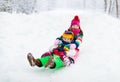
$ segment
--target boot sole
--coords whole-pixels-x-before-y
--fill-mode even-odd
[[[31,53],[28,53],[27,56],[27,58],[29,62],[30,66],[35,66],[35,64],[33,60],[34,58]]]

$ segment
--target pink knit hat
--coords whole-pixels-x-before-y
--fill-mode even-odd
[[[74,25],[78,25],[80,28],[80,20],[78,16],[77,15],[73,17],[75,18],[71,21],[71,26]]]

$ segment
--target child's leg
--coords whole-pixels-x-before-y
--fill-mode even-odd
[[[45,52],[44,55],[43,53],[41,57],[48,56],[50,56],[52,54],[49,50],[48,52]]]
[[[28,60],[31,66],[33,66],[37,65],[39,67],[45,66],[49,61],[48,60],[52,57],[50,56],[46,56],[39,58],[35,59],[30,52],[27,56],[28,58]],[[55,68],[59,68],[65,66],[64,63],[58,55],[54,55],[54,66],[53,64],[51,68],[50,66],[51,69]]]
[[[27,56],[27,58],[31,66],[33,66],[37,65],[38,67],[42,67],[42,65],[41,61],[38,60],[33,57],[31,53],[28,53]]]
[[[43,66],[48,67],[51,69],[58,68],[65,66],[64,63],[58,55],[54,55],[54,59],[53,60],[55,61],[49,60],[52,59],[52,56],[47,56],[37,59],[40,61],[41,61]],[[48,65],[47,66],[47,64],[48,64]],[[49,65],[50,65],[50,66],[49,67]]]
[[[45,57],[37,58],[37,60],[41,61],[42,65],[45,66],[48,61],[50,57],[51,56],[43,56]]]
[[[60,51],[57,49],[55,49],[53,53],[57,55],[61,58],[62,61],[64,61],[64,59],[66,56],[66,52],[64,51]]]
[[[59,56],[55,55],[54,56],[54,60],[55,64],[54,68],[57,68],[55,69],[60,68],[64,66],[65,66],[64,63]]]

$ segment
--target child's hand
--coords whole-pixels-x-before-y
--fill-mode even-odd
[[[74,44],[70,44],[70,49],[72,50],[76,48],[76,45]]]
[[[62,41],[58,39],[57,39],[54,44],[54,45],[58,45],[62,43]]]

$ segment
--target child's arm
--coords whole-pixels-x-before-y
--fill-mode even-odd
[[[58,38],[57,38],[54,43],[50,48],[49,50],[51,51],[49,52],[53,52],[54,48],[55,49],[62,44],[62,41]]]
[[[55,42],[54,41],[54,45],[58,46],[63,43],[62,42],[61,40],[57,38]]]
[[[74,44],[76,45],[76,48],[78,48],[82,42],[82,38],[80,37],[79,37],[75,40]]]

